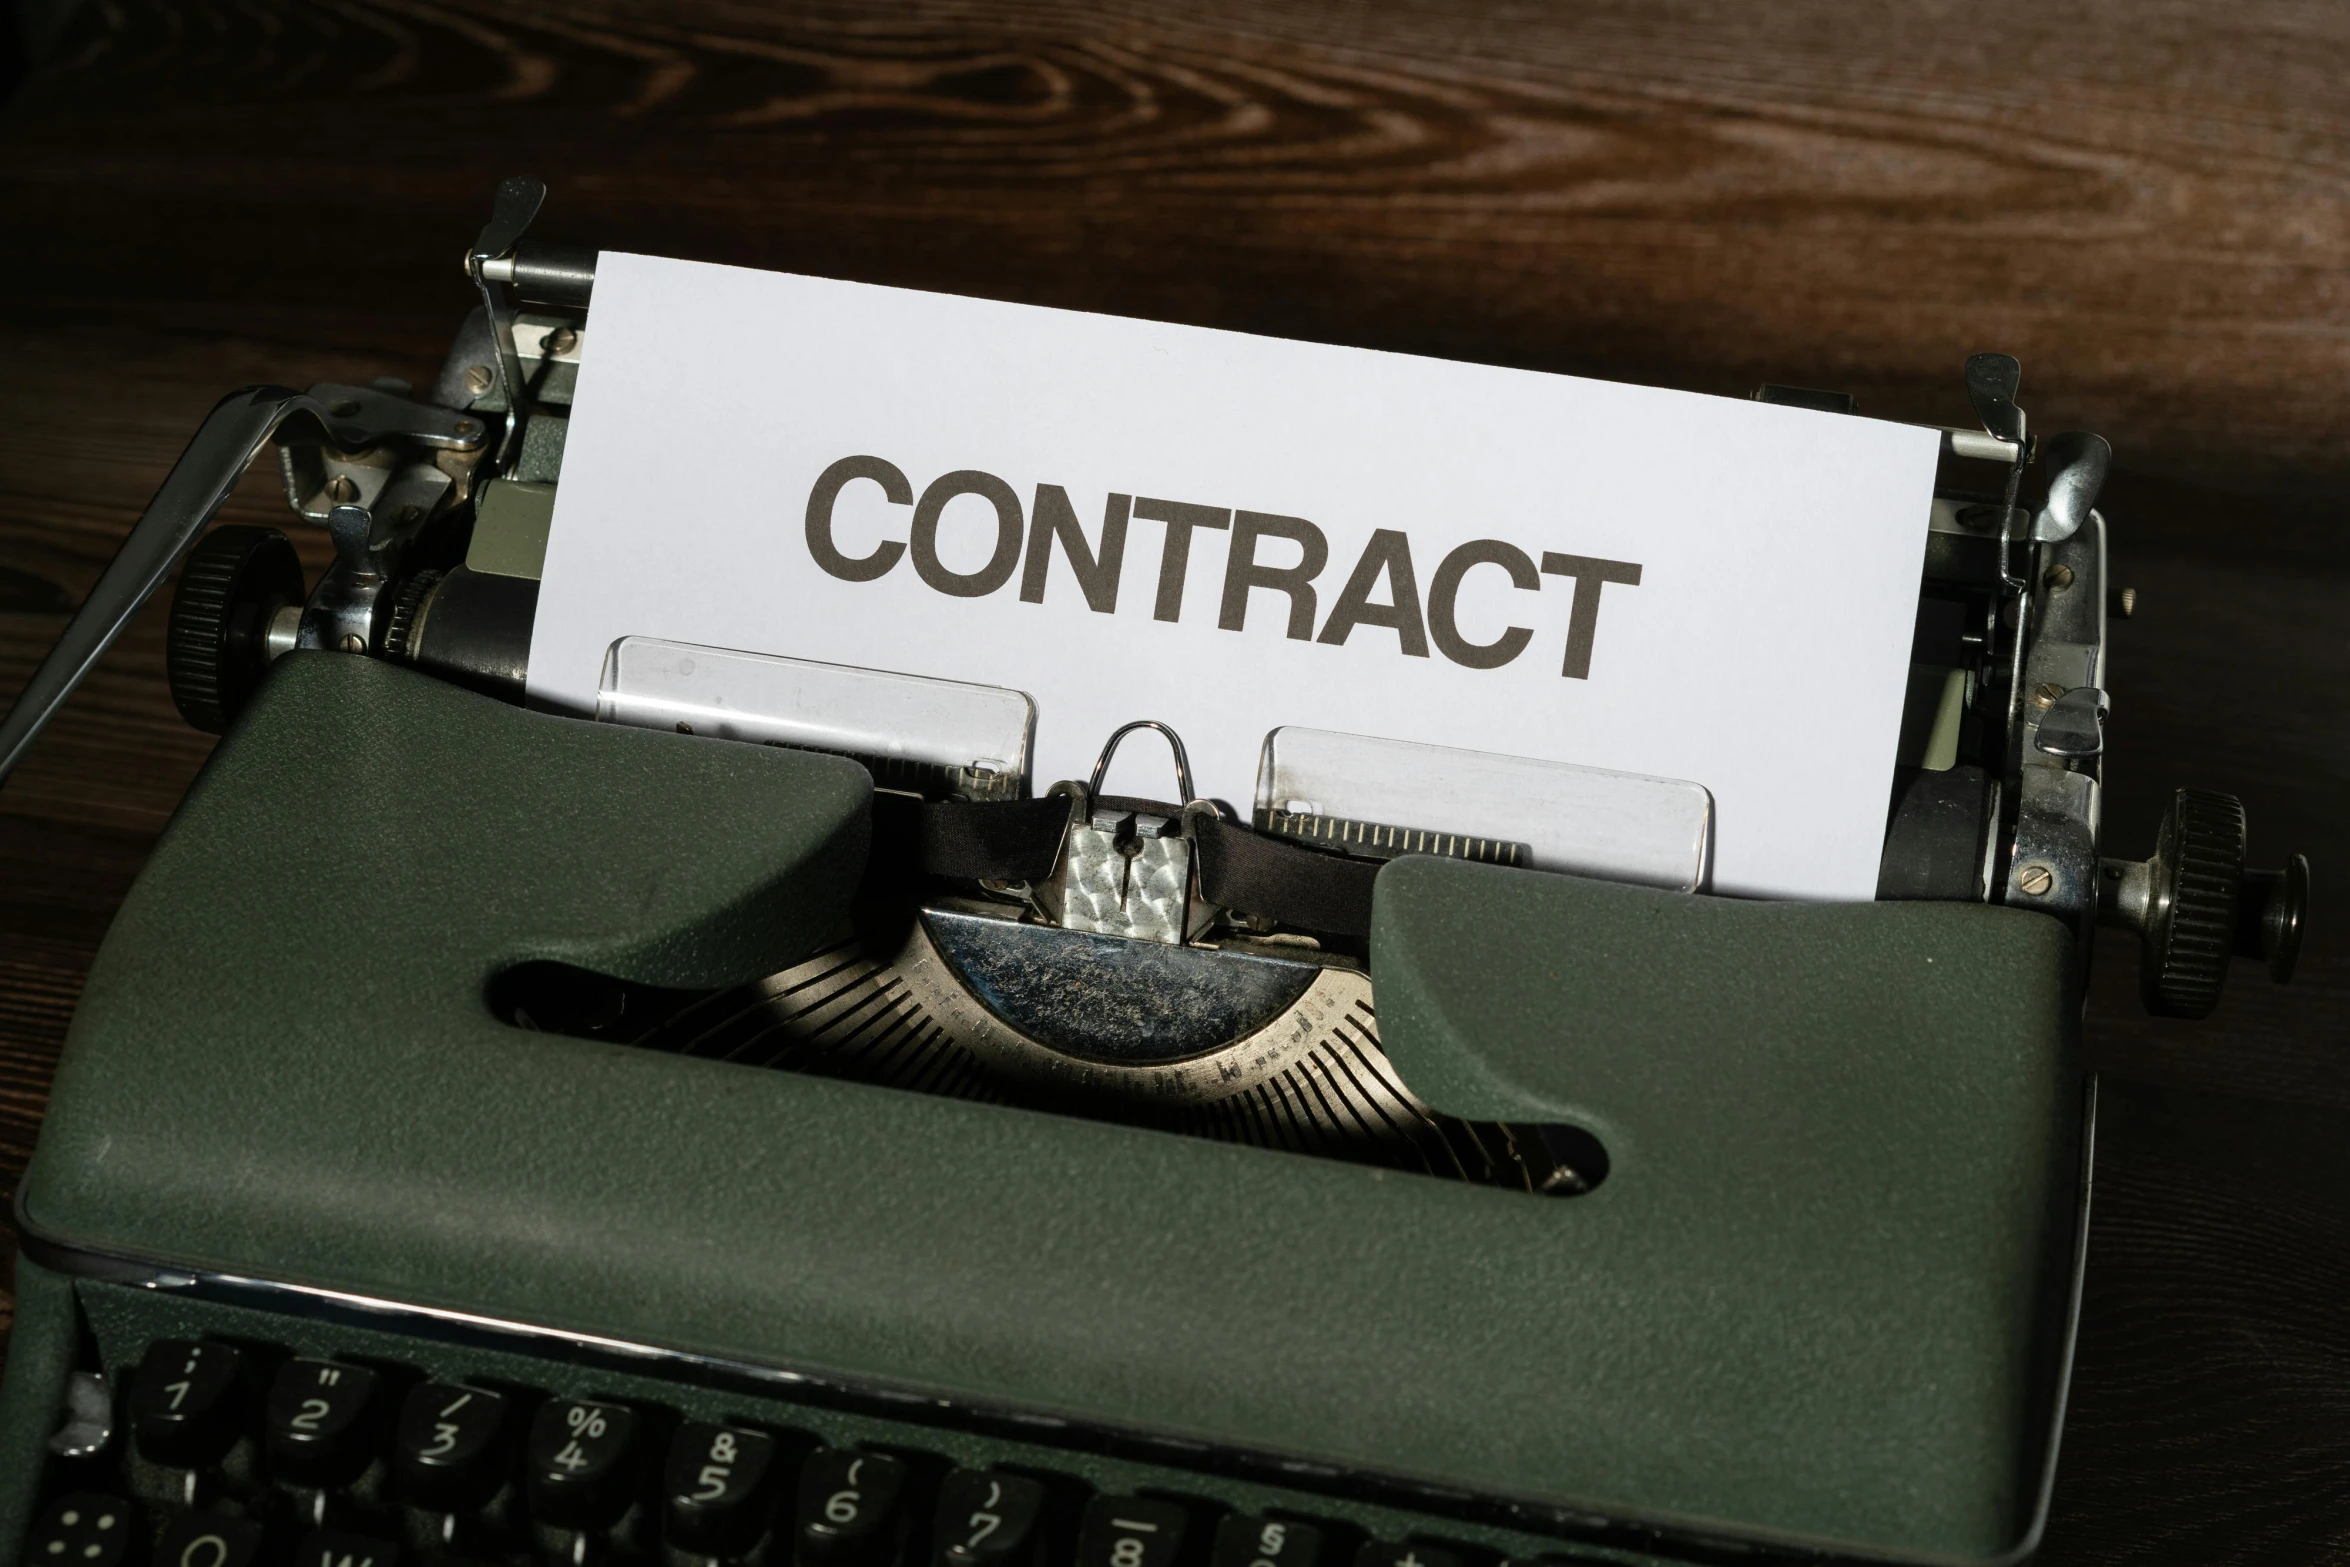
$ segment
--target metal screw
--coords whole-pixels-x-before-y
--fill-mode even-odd
[[[325,493],[328,499],[336,505],[348,504],[354,501],[357,493],[356,483],[347,475],[336,475],[328,482]]]
[[[2023,866],[2018,875],[2018,888],[2028,896],[2038,897],[2047,894],[2053,886],[2054,878],[2052,870],[2047,865],[2035,863]]]
[[[484,365],[475,365],[467,369],[464,376],[464,385],[469,394],[477,397],[485,394],[495,385],[495,374],[491,367]]]
[[[471,419],[461,419],[453,426],[455,433],[461,437],[471,437],[479,432],[481,428],[479,422]]]
[[[543,340],[543,353],[550,356],[569,353],[578,345],[580,334],[576,328],[566,325],[550,331]]]
[[[2069,566],[2059,563],[2052,566],[2046,574],[2044,580],[2046,586],[2053,592],[2061,592],[2069,588],[2075,579],[2075,574]]]
[[[2038,685],[2031,694],[2032,705],[2039,708],[2050,707],[2065,694],[2065,686],[2052,682]]]
[[[353,654],[364,653],[367,645],[365,637],[355,632],[344,634],[339,644],[342,651]]]

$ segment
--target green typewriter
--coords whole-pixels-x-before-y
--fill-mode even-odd
[[[1878,902],[1805,905],[1710,896],[1704,800],[1595,801],[1574,769],[1459,768],[1301,733],[1269,751],[1251,810],[1194,797],[1178,736],[1168,798],[1027,774],[1021,715],[843,676],[823,707],[709,724],[654,647],[591,720],[521,707],[534,608],[598,256],[531,235],[543,189],[509,180],[465,264],[481,295],[436,383],[239,390],[213,412],[0,731],[0,775],[174,566],[169,678],[183,714],[223,738],[121,910],[87,983],[18,1210],[18,1316],[0,1397],[0,1566],[1432,1567],[1780,1559],[2005,1564],[2034,1551],[2057,1457],[2083,1254],[2095,1093],[2075,1048],[2091,926],[2135,928],[2152,1009],[2205,1014],[2238,954],[2290,975],[2307,900],[2307,864],[2249,872],[2237,802],[2182,789],[2148,859],[2102,856],[2106,443],[2028,434],[2012,358],[1967,363],[1974,426],[1945,431]],[[227,492],[273,442],[292,509],[333,536],[334,564],[313,584],[278,531],[209,525]],[[1765,399],[1850,408],[1826,394],[1765,387]]]

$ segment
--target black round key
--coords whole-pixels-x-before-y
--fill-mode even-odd
[[[153,1557],[153,1567],[252,1567],[259,1561],[264,1544],[263,1527],[248,1520],[214,1514],[183,1513],[165,1529]]]
[[[1183,1545],[1190,1521],[1187,1510],[1176,1503],[1144,1498],[1107,1496],[1094,1498],[1086,1505],[1080,1529],[1076,1567],[1171,1567],[1184,1557]]]
[[[1021,1567],[1035,1561],[1043,1532],[1040,1523],[1046,1500],[1045,1488],[1038,1481],[1015,1475],[956,1469],[942,1481],[934,1529],[939,1567]]]
[[[136,1529],[128,1502],[118,1498],[91,1493],[73,1493],[60,1499],[44,1514],[25,1544],[25,1563],[58,1563],[78,1567],[116,1567],[124,1561]]]
[[[1375,1539],[1364,1542],[1355,1555],[1355,1567],[1464,1567],[1463,1557],[1457,1551],[1422,1544],[1390,1542]]]
[[[905,1520],[898,1502],[907,1477],[904,1463],[891,1457],[845,1449],[824,1449],[810,1456],[802,1472],[796,1521],[799,1567],[887,1567],[894,1561],[905,1532]]]
[[[265,1409],[266,1441],[274,1472],[282,1478],[317,1487],[338,1487],[357,1479],[373,1456],[376,1426],[373,1416],[379,1377],[367,1367],[311,1359],[297,1359],[282,1365],[272,1382]]]
[[[413,1389],[403,1403],[395,1440],[395,1461],[410,1500],[427,1507],[453,1512],[479,1506],[495,1493],[506,1474],[508,1400],[494,1391],[435,1381]]]
[[[246,1356],[233,1346],[209,1341],[159,1340],[152,1342],[132,1382],[129,1403],[137,1445],[144,1456],[160,1464],[197,1469],[217,1463],[237,1441],[245,1408]]]
[[[1230,1513],[1221,1520],[1216,1531],[1209,1567],[1322,1567],[1323,1533],[1313,1526],[1289,1520]]]
[[[765,1432],[693,1421],[680,1427],[672,1437],[663,1478],[667,1543],[681,1550],[712,1556],[734,1556],[749,1553],[766,1530],[775,1508],[779,1443]]]
[[[291,1567],[398,1567],[401,1550],[396,1542],[370,1536],[364,1537],[335,1530],[317,1529],[306,1536],[291,1556]]]
[[[597,1528],[613,1523],[626,1511],[634,1493],[636,1412],[623,1405],[593,1401],[557,1399],[542,1405],[534,1418],[526,1451],[532,1512],[537,1522],[568,1528]]]

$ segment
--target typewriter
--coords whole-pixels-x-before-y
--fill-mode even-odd
[[[1711,896],[1703,790],[1303,730],[1276,732],[1247,805],[1195,798],[1180,742],[1137,711],[1088,779],[1032,779],[1018,694],[635,641],[616,647],[594,720],[521,707],[534,608],[598,257],[533,233],[543,188],[508,180],[464,265],[480,295],[435,384],[246,388],[219,404],[0,729],[2,774],[174,565],[168,676],[188,721],[224,736],[121,910],[87,983],[18,1210],[18,1315],[0,1396],[0,1567],[635,1563],[826,1567],[1429,1567],[1746,1560],[2010,1563],[2036,1546],[2057,1456],[2083,1255],[2095,1094],[2075,1049],[2092,925],[2134,928],[2153,1011],[2208,1014],[2237,955],[2290,976],[2307,903],[2307,862],[2249,871],[2238,802],[2180,789],[2147,859],[2104,857],[2099,812],[2108,614],[2102,439],[2029,434],[2013,358],[1978,354],[1964,369],[1975,424],[1946,431],[1917,608],[1911,688],[1875,903],[1820,906]],[[290,508],[332,535],[334,563],[312,584],[283,533],[210,524],[225,495],[273,441]],[[1105,792],[1120,741],[1170,753],[1165,798]],[[1791,697],[1789,720],[1816,723],[1833,766],[1833,708]],[[1849,412],[1849,398],[1769,386],[1759,397]]]

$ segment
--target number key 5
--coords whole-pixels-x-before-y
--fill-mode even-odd
[[[680,1427],[672,1437],[664,1474],[667,1543],[679,1549],[708,1556],[738,1556],[750,1553],[766,1530],[777,1506],[779,1444],[771,1434],[735,1427],[694,1421]]]

